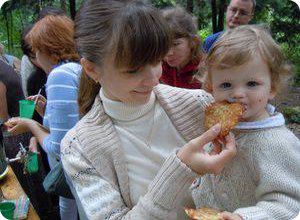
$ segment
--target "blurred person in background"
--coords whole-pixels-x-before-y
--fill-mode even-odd
[[[81,71],[81,67],[78,63],[79,57],[75,49],[75,45],[73,37],[74,33],[74,25],[72,20],[65,16],[57,15],[47,15],[36,23],[27,35],[26,39],[32,47],[35,52],[37,62],[47,75],[46,90],[47,100],[45,109],[37,109],[41,114],[44,110],[43,126],[31,119],[15,118],[8,121],[9,132],[16,134],[29,131],[33,134],[40,145],[47,153],[49,163],[51,170],[60,160],[60,143],[66,132],[74,126],[79,119],[77,99],[77,95]],[[77,220],[77,209],[75,200],[66,198],[59,196],[60,215],[62,220]],[[39,99],[37,96],[31,96],[32,100]]]
[[[21,47],[24,54],[23,54],[21,62],[21,68],[20,72],[22,80],[22,86],[25,97],[26,97],[33,94],[30,92],[34,92],[39,87],[44,83],[46,82],[46,77],[41,74],[33,72],[40,72],[41,70],[38,66],[35,55],[36,54],[32,53],[31,48],[29,44],[25,42],[25,37],[28,32],[32,28],[33,24],[30,24],[23,30],[22,34]],[[62,9],[50,6],[45,6],[40,12],[37,17],[37,21],[43,18],[47,15],[65,15],[65,13]],[[32,82],[28,82],[29,77],[33,74],[31,73],[34,73],[30,81]],[[27,90],[27,86],[29,86],[30,91]]]
[[[161,11],[162,15],[166,20],[169,26],[171,33],[172,40],[172,44],[166,56],[164,57],[162,65],[162,76],[160,79],[161,83],[177,87],[192,89],[200,89],[202,84],[200,80],[197,75],[202,59],[201,42],[200,38],[197,33],[197,26],[195,20],[191,14],[190,14],[181,7],[177,6],[178,7],[165,9]]]
[[[249,23],[252,19],[254,15],[256,4],[256,0],[231,0],[230,3],[227,8],[226,13],[226,29],[230,29],[235,28],[240,25],[244,25],[249,24]],[[213,45],[224,32],[225,31],[221,31],[214,34],[208,36],[205,40],[203,45],[203,49],[205,53],[208,53]]]
[[[0,60],[4,61],[5,62],[11,66],[17,73],[20,73],[20,69],[21,61],[16,57],[12,55],[7,54],[6,55],[4,46],[1,42],[0,45]]]

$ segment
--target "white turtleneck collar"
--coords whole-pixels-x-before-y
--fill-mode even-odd
[[[107,115],[109,115],[113,120],[122,121],[133,121],[142,117],[148,113],[154,108],[155,100],[155,95],[153,91],[152,92],[149,100],[148,103],[140,105],[127,104],[119,101],[115,101],[108,98],[107,97],[104,92],[102,88],[101,88],[99,93],[101,100],[102,100],[104,109]]]

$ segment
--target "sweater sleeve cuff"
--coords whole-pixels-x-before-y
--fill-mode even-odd
[[[189,188],[194,180],[199,176],[189,168],[183,163],[180,160],[177,156],[175,151],[167,158],[159,172],[149,186],[149,192],[148,196],[151,197],[153,202],[168,209],[172,209],[176,207],[189,190]]]
[[[243,219],[244,220],[251,220],[249,219],[262,220],[269,219],[270,217],[269,215],[260,208],[255,206],[252,207],[242,208],[241,208],[234,211],[234,213],[240,215]]]

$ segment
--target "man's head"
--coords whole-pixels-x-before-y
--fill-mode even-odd
[[[249,23],[253,17],[255,9],[256,4],[256,0],[231,0],[231,1],[227,8],[226,15],[226,27],[227,29],[234,28],[240,25],[244,25]]]

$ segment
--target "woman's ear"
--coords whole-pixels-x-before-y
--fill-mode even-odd
[[[99,72],[96,71],[96,64],[84,58],[81,58],[80,61],[82,67],[87,75],[90,77],[97,83],[99,82]]]

